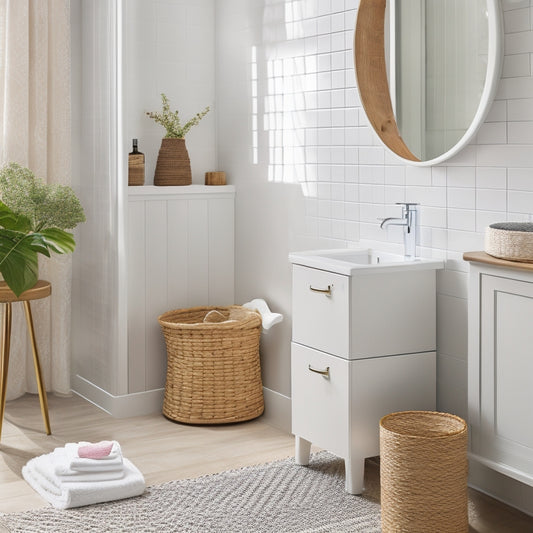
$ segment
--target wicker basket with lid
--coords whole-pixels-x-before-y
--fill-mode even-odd
[[[240,306],[221,307],[199,307],[169,311],[158,318],[163,331],[167,347],[167,374],[163,407],[163,413],[168,419],[191,424],[216,424],[238,422],[252,419],[262,415],[264,408],[259,351],[261,328],[261,317],[259,313]],[[219,321],[203,322],[208,313],[219,317]]]

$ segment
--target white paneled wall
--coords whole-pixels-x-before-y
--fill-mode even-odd
[[[88,221],[77,229],[77,249],[74,258],[73,289],[73,389],[118,417],[160,410],[161,401],[161,384],[164,371],[160,353],[153,364],[143,365],[141,375],[132,377],[128,359],[127,332],[127,282],[129,275],[126,263],[127,207],[127,155],[131,148],[131,138],[137,138],[146,157],[146,183],[151,187],[156,159],[164,129],[146,116],[146,112],[161,109],[160,93],[166,93],[175,109],[179,109],[183,121],[215,101],[214,0],[72,0],[72,18],[73,182],[85,208]],[[205,170],[216,170],[215,109],[187,137],[194,183],[203,184]],[[198,267],[193,268],[187,282],[194,287],[193,276],[204,274],[197,299],[180,300],[184,306],[205,301],[207,286],[215,288],[220,279],[209,272],[205,264],[205,255],[193,253],[201,248],[205,232],[199,232],[197,244],[189,249]],[[167,293],[175,295],[172,278],[167,287],[149,292],[145,303],[152,312],[160,312],[161,296],[170,303]],[[166,252],[158,235],[149,241],[143,252],[153,259]],[[154,261],[145,276],[163,276],[165,261]],[[156,208],[150,214],[150,223],[163,222],[163,211]],[[180,214],[170,209],[164,222],[179,223]],[[233,263],[233,252],[220,259],[223,268]],[[131,230],[139,240],[145,235],[144,229],[134,225]],[[132,382],[135,390],[155,391],[155,394],[129,394]],[[180,252],[169,235],[169,249],[178,257]],[[213,234],[215,242],[223,227],[214,222]],[[153,326],[148,334],[152,341],[157,335]],[[137,275],[140,264],[134,264],[133,273]],[[214,243],[213,250],[220,251],[220,244]],[[159,331],[157,341],[161,347],[162,337]],[[213,216],[221,215],[215,207]]]
[[[399,228],[380,229],[377,218],[399,215],[398,200],[421,203],[419,254],[446,259],[446,268],[438,275],[438,408],[466,416],[467,332],[466,308],[468,267],[462,260],[463,251],[483,249],[483,233],[489,222],[533,219],[533,79],[531,68],[533,49],[532,9],[530,0],[501,0],[505,25],[504,71],[493,107],[474,141],[452,160],[433,168],[408,167],[383,149],[366,120],[355,85],[352,46],[358,0],[227,0],[217,3],[217,55],[218,155],[220,164],[237,187],[236,220],[236,300],[261,293],[289,318],[291,314],[290,281],[286,260],[288,251],[323,246],[345,247],[363,241],[401,251],[402,236]],[[271,333],[262,350],[263,374],[266,387],[290,397],[288,344],[291,330],[287,327]]]
[[[166,347],[157,317],[166,311],[202,305],[232,305],[234,301],[234,188],[230,186],[214,187],[196,185],[188,187],[131,187],[129,191],[127,263],[128,271],[128,390],[129,394],[163,388],[166,376]]]

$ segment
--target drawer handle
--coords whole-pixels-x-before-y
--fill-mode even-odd
[[[309,288],[311,291],[325,294],[329,296],[331,295],[333,285],[329,285],[328,284],[327,289],[324,289],[316,288],[311,285],[310,284]]]
[[[313,372],[324,376],[329,379],[330,375],[329,374],[330,369],[329,365],[325,370],[314,369],[309,363],[308,368],[309,370]]]

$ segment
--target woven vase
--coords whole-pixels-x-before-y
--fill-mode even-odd
[[[189,185],[192,183],[192,176],[189,156],[184,139],[170,138],[163,138],[159,152],[154,177],[154,185],[158,186]]]

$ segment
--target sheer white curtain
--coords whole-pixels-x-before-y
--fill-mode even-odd
[[[36,175],[50,182],[70,185],[71,173],[70,101],[70,0],[0,0],[0,155],[2,164],[12,161],[31,168]],[[52,297],[32,302],[37,341],[47,390],[63,394],[70,393],[70,307],[71,261],[70,256],[55,256],[40,262],[40,277],[52,283]],[[14,304],[11,349],[7,393],[7,399],[13,399],[27,392],[37,393],[29,342],[21,304]]]

